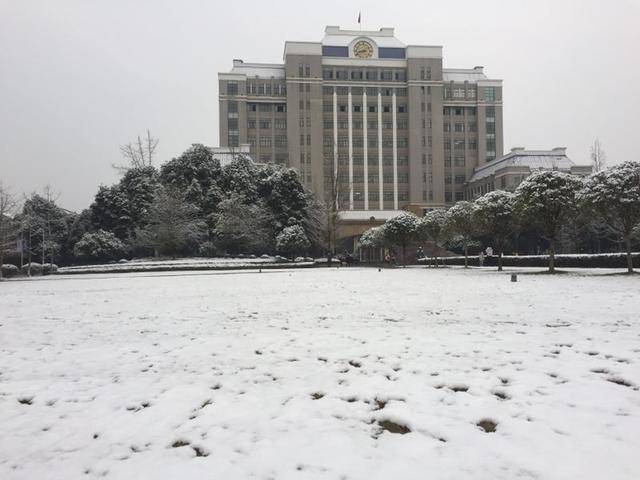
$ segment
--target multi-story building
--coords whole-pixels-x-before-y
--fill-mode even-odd
[[[305,185],[322,199],[337,198],[342,220],[383,220],[403,208],[419,214],[426,209],[443,207],[465,197],[465,186],[475,169],[503,154],[502,80],[487,79],[482,67],[463,69],[443,68],[442,46],[406,45],[395,37],[393,28],[383,28],[377,31],[354,31],[329,25],[321,42],[285,42],[284,64],[247,63],[235,59],[230,73],[219,73],[220,146],[232,146],[249,143],[255,161],[281,163],[297,169]]]
[[[493,190],[515,191],[520,183],[535,171],[557,171],[585,177],[592,173],[592,165],[577,165],[567,156],[565,147],[557,147],[550,150],[529,150],[519,147],[515,147],[507,154],[475,169],[467,185],[467,198],[473,200]]]

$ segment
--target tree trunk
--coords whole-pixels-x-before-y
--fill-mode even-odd
[[[464,243],[464,247],[465,263],[465,268],[468,268],[468,248],[466,240]]]
[[[406,268],[406,244],[403,244],[402,247],[402,260],[403,268]]]
[[[631,253],[631,235],[627,235],[625,240],[626,246],[627,265],[628,273],[632,274],[634,272],[633,265],[633,259]]]
[[[498,271],[502,271],[503,270],[502,261],[502,251],[500,251],[498,255]]]
[[[549,265],[548,269],[549,273],[555,273],[555,239],[550,240],[549,257]]]

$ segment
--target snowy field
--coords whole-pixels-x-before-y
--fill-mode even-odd
[[[0,285],[0,477],[4,479],[68,479],[83,478],[146,479],[639,479],[640,471],[640,278],[604,274],[520,275],[518,283],[510,283],[508,272],[415,268],[387,270],[344,268],[261,272],[82,275],[6,282]]]

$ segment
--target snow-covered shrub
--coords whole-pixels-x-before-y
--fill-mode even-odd
[[[409,212],[404,212],[387,220],[383,227],[385,241],[391,245],[399,246],[402,250],[403,263],[406,263],[406,249],[416,238],[419,220],[417,216]]]
[[[94,262],[95,261],[110,261],[121,257],[126,253],[126,248],[122,241],[117,238],[112,232],[101,230],[91,233],[85,233],[79,241],[74,245],[74,253],[76,257],[82,261]]]
[[[17,275],[19,271],[19,269],[16,265],[10,264],[2,264],[0,268],[1,268],[3,277],[9,277]]]
[[[32,275],[40,275],[42,272],[42,265],[39,263],[35,262],[31,262],[31,264],[24,264],[21,269],[21,273],[26,274],[30,273]]]
[[[294,256],[296,254],[302,253],[309,249],[310,243],[303,228],[297,224],[292,226],[286,227],[276,236],[276,247],[278,251],[286,255]]]
[[[42,273],[46,275],[50,274],[55,273],[58,271],[58,267],[56,264],[46,263],[42,265]]]

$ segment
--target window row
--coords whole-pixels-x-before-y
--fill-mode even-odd
[[[254,119],[247,119],[247,129],[255,129],[258,123],[260,129],[271,129],[271,120],[261,120],[258,122]],[[273,122],[274,129],[286,129],[287,125],[286,119],[275,119]],[[231,126],[231,119],[229,119],[230,124]]]
[[[464,123],[457,123],[453,124],[453,130],[451,130],[452,125],[448,123],[443,123],[443,132],[449,132],[453,131],[458,133],[462,133],[466,131],[471,132],[477,132],[477,125],[475,122],[471,122],[466,125],[466,127]]]
[[[338,95],[348,96],[350,90],[352,95],[356,97],[362,96],[366,92],[367,96],[375,97],[379,94],[382,96],[392,96],[394,93],[398,96],[402,97],[407,96],[407,88],[387,88],[367,87],[366,89],[362,87],[353,87],[339,86],[335,87],[331,86],[323,86],[323,95],[333,95],[334,91]]]
[[[264,112],[269,112],[273,111],[278,112],[286,112],[286,104],[282,104],[278,103],[277,104],[263,103],[247,103],[247,110],[250,112],[257,112],[255,111]]]
[[[364,80],[371,81],[396,81],[405,82],[407,78],[406,69],[355,68],[323,67],[323,79],[328,80],[345,80],[360,81]]]

